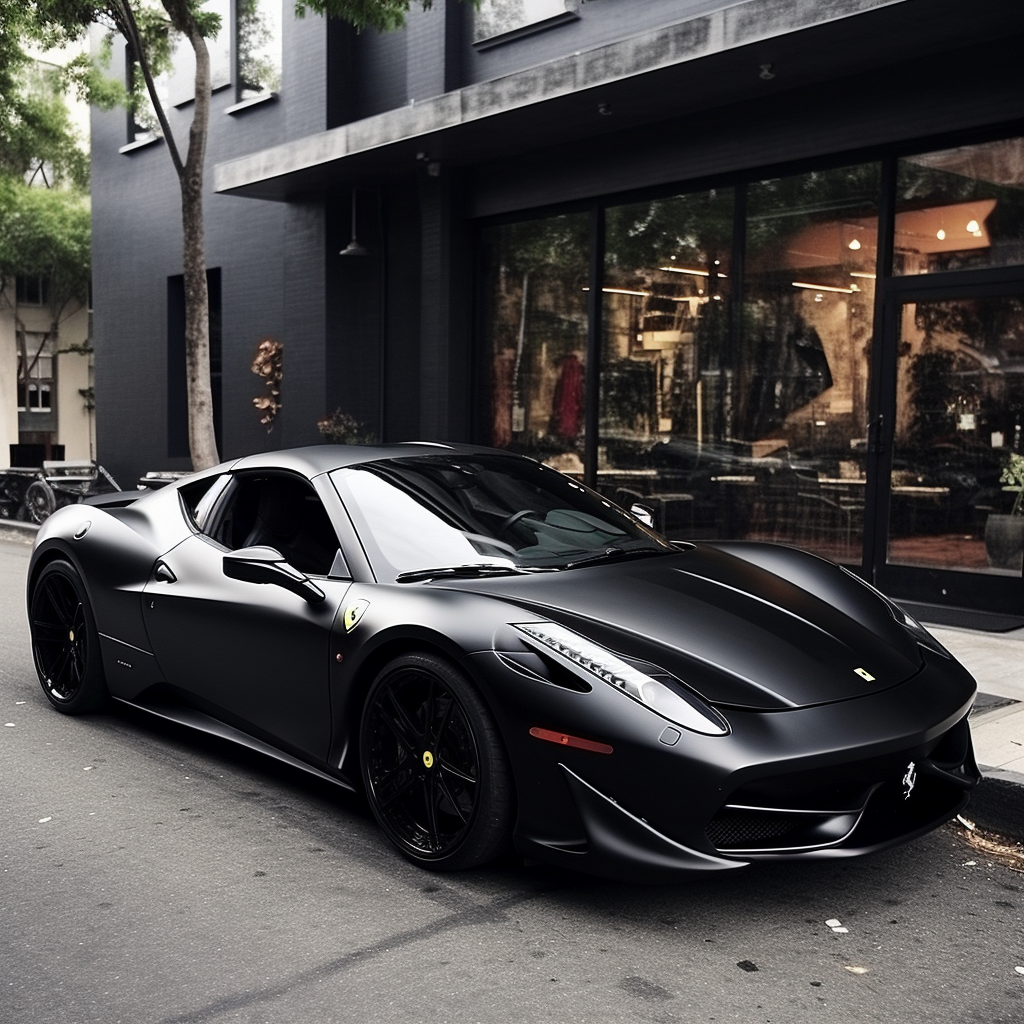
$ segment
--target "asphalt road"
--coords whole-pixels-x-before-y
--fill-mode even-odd
[[[1024,1018],[1024,876],[985,860],[948,828],[894,852],[864,860],[774,867],[672,887],[625,886],[511,862],[486,870],[442,877],[415,870],[388,849],[362,802],[288,769],[223,744],[122,712],[73,720],[50,710],[37,684],[29,652],[23,591],[29,546],[0,540],[0,813],[0,1023],[9,1024],[174,1024],[384,1022],[767,1022],[1019,1024]]]

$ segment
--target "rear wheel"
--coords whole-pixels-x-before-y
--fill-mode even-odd
[[[471,683],[451,664],[430,654],[411,654],[392,661],[374,681],[364,708],[361,730],[361,763],[363,778],[372,811],[385,834],[406,857],[432,870],[453,870],[478,866],[500,855],[510,842],[514,810],[512,782],[504,748],[491,715]]]
[[[32,592],[29,611],[33,654],[37,672],[44,692],[52,705],[63,713],[77,714],[100,709],[107,702],[108,694],[103,672],[97,632],[83,583],[76,569],[67,561],[59,560],[47,564],[41,571]]]

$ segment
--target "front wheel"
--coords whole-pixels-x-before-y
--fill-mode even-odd
[[[41,571],[31,594],[29,612],[33,656],[40,682],[46,697],[57,710],[70,715],[99,710],[107,701],[108,693],[103,673],[97,632],[83,582],[74,566],[63,560],[49,562]]]
[[[508,846],[513,825],[514,805],[512,781],[504,748],[491,715],[473,685],[451,664],[431,654],[411,654],[392,661],[375,679],[364,707],[360,736],[361,770],[371,808],[384,833],[407,858],[431,870],[453,870],[474,867],[494,859]]]

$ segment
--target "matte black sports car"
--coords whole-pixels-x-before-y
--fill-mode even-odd
[[[322,447],[246,457],[141,496],[115,495],[58,510],[39,531],[27,582],[34,659],[46,697],[63,713],[85,713],[113,699],[246,744],[366,795],[382,830],[404,855],[427,868],[454,869],[485,863],[513,844],[520,854],[614,877],[651,881],[741,867],[759,859],[847,856],[885,848],[932,830],[963,807],[978,777],[966,718],[976,690],[973,679],[923,628],[870,586],[840,567],[801,551],[761,543],[670,544],[634,517],[566,476],[523,457],[469,446],[414,444],[379,447]]]

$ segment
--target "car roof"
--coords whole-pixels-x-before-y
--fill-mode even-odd
[[[416,441],[381,445],[332,445],[326,444],[250,455],[233,462],[229,467],[234,471],[252,469],[286,469],[311,477],[337,469],[384,459],[443,454],[494,454],[509,455],[510,453],[476,445]]]

